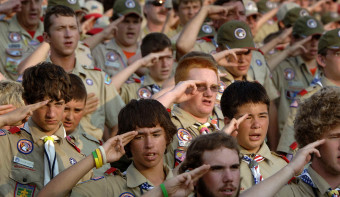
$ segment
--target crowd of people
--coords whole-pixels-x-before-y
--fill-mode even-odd
[[[115,0],[0,0],[0,149],[0,197],[19,196],[25,197],[42,196],[115,196],[119,197],[142,196],[194,196],[203,197],[236,196],[315,196],[336,197],[340,195],[340,2],[332,0]]]

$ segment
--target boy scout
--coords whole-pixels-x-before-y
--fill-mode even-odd
[[[269,116],[268,114],[270,101],[266,92],[262,85],[256,82],[237,81],[227,87],[223,94],[221,101],[221,107],[225,120],[225,124],[229,124],[232,119],[241,117],[246,114],[248,114],[248,118],[239,125],[238,130],[238,134],[236,138],[243,156],[240,168],[242,180],[241,181],[240,191],[242,192],[247,189],[274,174],[282,168],[287,165],[286,161],[275,153],[270,151],[265,141],[269,123]]]
[[[310,97],[318,91],[323,87],[330,86],[336,86],[340,87],[340,74],[339,65],[340,39],[340,29],[336,29],[327,32],[320,38],[318,46],[318,53],[317,60],[318,64],[321,68],[323,74],[317,83],[301,91],[297,96],[290,106],[290,112],[282,132],[281,133],[280,143],[277,150],[285,153],[292,154],[294,153],[297,146],[294,136],[294,125],[293,121],[294,121],[299,103],[300,103]]]
[[[65,108],[63,115],[63,125],[65,129],[67,137],[72,142],[79,148],[81,152],[87,156],[91,154],[92,151],[102,144],[102,142],[96,139],[96,138],[85,132],[79,123],[84,113],[85,106],[87,95],[85,86],[82,81],[79,77],[73,74],[69,74],[71,84],[70,93],[70,101],[66,103]],[[110,167],[109,163],[98,169],[93,170],[95,177],[102,176]]]
[[[317,52],[317,47],[320,36],[323,32],[323,27],[321,23],[313,17],[309,16],[305,16],[298,19],[294,24],[292,33],[293,37],[292,42],[296,42],[305,38],[309,36],[312,36],[311,40],[310,40],[303,45],[307,51],[302,52],[300,56],[292,57],[287,58],[276,67],[273,72],[273,80],[276,87],[280,93],[280,97],[277,101],[278,108],[279,128],[281,132],[282,130],[288,115],[289,110],[289,106],[297,94],[299,92],[310,85],[312,82],[314,77],[320,77],[319,69],[318,69],[316,60]]]
[[[142,99],[138,101],[133,100],[122,109],[119,115],[119,136],[109,139],[103,146],[106,156],[107,162],[111,162],[116,161],[124,154],[123,147],[116,147],[121,144],[125,146],[126,155],[133,158],[133,162],[124,174],[118,173],[114,176],[101,177],[97,179],[80,184],[73,188],[70,196],[140,196],[147,191],[160,184],[165,180],[172,177],[172,173],[170,168],[163,164],[163,157],[167,146],[171,141],[176,129],[171,121],[168,113],[164,106],[155,100],[149,99]],[[77,178],[95,166],[93,161],[94,159],[91,155],[77,164],[74,168],[61,174],[54,181],[49,184],[44,192],[56,192],[55,194],[67,194],[77,182]],[[46,196],[51,193],[41,193],[41,196]],[[129,139],[123,139],[130,135]],[[117,137],[122,138],[117,140]]]
[[[117,124],[117,114],[124,104],[117,92],[114,86],[111,82],[111,78],[103,73],[99,69],[82,63],[80,59],[76,58],[75,51],[79,40],[78,25],[76,20],[74,11],[68,7],[59,5],[58,5],[51,8],[46,14],[44,24],[45,31],[44,34],[45,41],[50,44],[51,50],[49,60],[56,64],[61,65],[65,71],[70,72],[80,77],[84,83],[88,93],[94,93],[99,100],[99,106],[93,113],[85,115],[82,119],[80,123],[84,130],[95,137],[99,140],[102,139],[104,127],[104,125],[111,129]]]
[[[142,37],[144,37],[148,34],[154,32],[162,32],[163,27],[165,24],[168,12],[168,10],[165,6],[165,1],[159,0],[145,0],[145,4],[143,9],[143,13],[146,19],[146,24],[142,31]]]
[[[115,38],[103,44],[100,44],[93,49],[92,52],[94,59],[95,64],[105,71],[111,77],[120,71],[128,66],[128,59],[138,53],[139,47],[137,40],[140,34],[142,18],[142,12],[141,7],[138,1],[132,0],[116,0],[113,6],[113,13],[112,22],[122,16],[124,16],[123,21],[117,24],[117,30],[115,34]]]
[[[44,100],[50,100],[46,105],[33,112],[31,117],[22,129],[14,127],[8,131],[6,130],[1,130],[0,142],[2,150],[8,150],[0,153],[2,159],[0,171],[0,192],[1,196],[34,196],[55,176],[60,172],[81,160],[84,156],[64,137],[66,136],[64,128],[61,122],[65,103],[69,101],[69,91],[70,81],[68,76],[64,69],[59,66],[49,63],[42,63],[26,70],[23,77],[23,85],[24,89],[23,98],[27,104],[32,104]],[[92,173],[87,173],[81,180],[88,180]]]
[[[25,0],[21,2],[21,10],[11,19],[7,21],[5,20],[0,21],[0,41],[1,39],[0,50],[1,57],[0,64],[0,72],[8,79],[13,80],[17,80],[18,76],[16,69],[19,63],[27,56],[34,51],[34,50],[40,43],[43,39],[42,35],[43,33],[43,25],[40,19],[41,12],[42,6],[42,0]]]

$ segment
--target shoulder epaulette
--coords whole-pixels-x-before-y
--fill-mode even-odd
[[[72,140],[70,136],[66,136],[65,138],[67,142],[77,150],[77,152],[81,153],[81,151],[75,144]]]
[[[44,40],[44,39],[42,35],[41,35],[36,38],[41,44]]]
[[[275,152],[272,151],[271,153],[276,156],[281,158],[287,162],[288,164],[290,162],[287,157],[281,154],[279,154]]]
[[[84,137],[88,140],[96,143],[97,144],[101,145],[102,142],[97,139],[91,135],[90,135],[86,133],[82,133],[83,137]]]
[[[141,80],[137,78],[133,78],[134,82],[137,83],[141,83]]]
[[[103,70],[97,67],[94,67],[93,70],[101,71]]]
[[[296,141],[294,142],[288,147],[292,148],[290,149],[294,151],[294,149],[295,151],[298,146],[298,145]]]
[[[302,96],[308,93],[309,92],[305,89],[301,90],[298,94],[298,95]]]
[[[8,130],[11,134],[13,134],[18,133],[21,129],[15,126],[11,128]]]
[[[115,175],[115,172],[118,170],[116,168],[112,167],[110,168],[106,171],[105,172],[104,174],[107,175]]]
[[[82,46],[83,45],[87,47],[90,48],[88,44],[84,42],[82,42]]]

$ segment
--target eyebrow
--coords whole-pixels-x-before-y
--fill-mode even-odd
[[[151,131],[151,134],[157,133],[162,131],[162,129],[157,129],[153,131]],[[140,135],[147,133],[143,131],[137,131],[139,136]]]

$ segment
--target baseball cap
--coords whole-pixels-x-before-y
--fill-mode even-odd
[[[278,6],[276,2],[274,2],[267,0],[261,0],[256,3],[258,10],[258,12],[263,14]]]
[[[85,7],[88,11],[88,12],[85,16],[84,15],[85,19],[90,19],[88,18],[95,17],[97,19],[101,17],[102,17],[103,13],[104,13],[104,9],[103,5],[99,2],[94,0],[90,0],[85,3]]]
[[[340,21],[340,17],[338,13],[334,12],[328,12],[326,13],[321,16],[321,20],[324,25],[329,23],[332,22],[336,22]]]
[[[259,14],[258,11],[258,10],[257,6],[255,2],[251,0],[243,0],[243,2],[246,12],[246,16],[254,15],[255,14]]]
[[[289,27],[293,26],[295,22],[299,17],[308,16],[310,15],[308,11],[308,10],[305,9],[300,7],[297,7],[290,9],[285,15],[282,21],[284,23],[285,27]]]
[[[69,7],[75,11],[76,12],[83,12],[83,10],[81,8],[78,0],[48,0],[48,5],[47,10],[48,10],[53,7],[57,5],[63,5]]]
[[[292,34],[296,36],[297,35],[304,38],[310,36],[310,35],[321,34],[325,31],[324,30],[323,26],[320,21],[311,16],[305,16],[297,19],[293,27],[293,29]]]
[[[142,10],[140,5],[138,1],[134,0],[116,0],[113,6],[113,12],[119,16],[124,16],[130,14],[135,14],[142,18]]]
[[[201,27],[197,37],[199,40],[199,38],[208,37],[214,37],[214,36],[216,33],[213,27],[210,25],[206,23],[203,23],[203,25]]]
[[[340,49],[340,28],[339,28],[332,30],[328,31],[324,34],[321,37],[318,44],[318,53],[319,53],[326,48],[329,49]]]
[[[217,35],[217,42],[219,46],[223,46],[228,49],[239,48],[244,48],[255,49],[255,45],[253,41],[253,37],[251,33],[251,31],[248,25],[244,22],[236,20],[232,20],[225,23],[219,28]]]
[[[277,13],[277,19],[278,21],[282,21],[287,12],[291,9],[297,7],[301,7],[297,4],[292,2],[288,2],[283,4],[282,4],[279,9]]]

